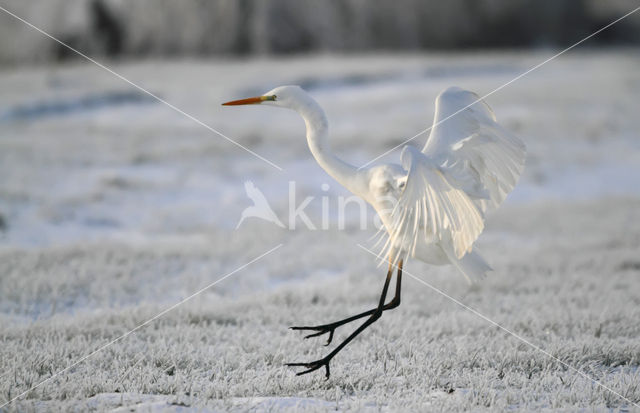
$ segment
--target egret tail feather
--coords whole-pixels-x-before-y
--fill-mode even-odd
[[[491,266],[486,261],[475,249],[459,259],[454,256],[449,256],[451,262],[466,278],[469,284],[474,284],[479,282],[486,278],[488,272],[493,270]]]

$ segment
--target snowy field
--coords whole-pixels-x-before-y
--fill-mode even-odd
[[[94,65],[81,63],[45,68],[3,69],[0,77],[0,406],[170,307],[277,246],[281,247],[36,388],[0,411],[243,411],[476,411],[523,410],[640,411],[637,407],[410,277],[405,277],[402,306],[384,316],[333,360],[328,382],[321,373],[298,377],[283,363],[314,360],[327,353],[323,338],[307,340],[288,326],[329,322],[374,307],[386,273],[358,243],[369,246],[374,227],[361,231],[356,207],[349,211],[344,231],[338,228],[337,199],[346,193],[315,164],[305,144],[303,123],[293,112],[261,107],[221,108],[220,102],[259,94],[281,84],[301,84],[327,109],[334,148],[345,160],[361,165],[431,125],[436,93],[453,84],[485,95],[552,55],[553,51],[344,57],[312,56],[281,60],[152,61],[108,64],[117,72],[281,167],[280,171]],[[432,267],[413,260],[405,270],[632,401],[640,404],[640,52],[636,49],[608,51],[568,53],[487,98],[501,123],[525,140],[529,152],[524,176],[503,207],[491,216],[478,245],[495,270],[482,284],[471,286],[452,267]],[[323,197],[330,203],[329,230],[310,230],[300,222],[294,231],[249,217],[236,231],[241,211],[251,204],[243,186],[248,179],[263,191],[280,220],[287,221],[290,181],[295,181],[297,202],[313,197],[305,212],[319,228]],[[339,328],[334,343],[349,334],[356,325]],[[399,161],[396,150],[377,161]],[[422,146],[426,134],[412,141]]]

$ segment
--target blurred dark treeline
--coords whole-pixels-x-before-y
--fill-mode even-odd
[[[442,49],[560,47],[569,45],[640,5],[638,0],[397,0],[390,1],[356,0],[24,0],[9,0],[2,3],[4,7],[74,47],[90,55],[118,57],[280,54],[314,51],[356,51]],[[0,10],[0,63],[39,62],[72,58],[75,54]],[[590,40],[591,45],[640,44],[640,13],[636,13]]]

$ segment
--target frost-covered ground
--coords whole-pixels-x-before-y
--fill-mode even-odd
[[[287,326],[331,321],[374,306],[385,275],[370,255],[357,246],[376,232],[373,227],[362,231],[353,205],[343,231],[338,229],[337,197],[347,194],[316,165],[306,147],[303,122],[292,112],[260,107],[222,108],[220,102],[261,93],[281,84],[302,84],[328,109],[335,150],[351,163],[362,164],[431,125],[436,93],[452,84],[486,94],[549,56],[552,52],[339,57],[321,56],[279,60],[150,62],[112,64],[113,69],[283,168],[279,171],[171,109],[148,98],[114,76],[90,64],[0,71],[0,405],[279,244],[283,246],[3,408],[9,411],[50,410],[185,411],[189,406],[214,411],[340,410],[345,411],[548,409],[638,409],[408,276],[401,307],[383,318],[333,360],[331,380],[325,381],[321,373],[298,378],[282,363],[316,359],[327,352],[322,339],[304,341]],[[478,244],[496,271],[483,283],[470,288],[453,269],[412,262],[405,269],[636,403],[640,403],[640,118],[640,53],[631,49],[567,54],[487,98],[502,123],[523,138],[529,147],[528,165],[521,182],[502,209],[492,215]],[[297,205],[307,196],[314,197],[306,211],[317,228],[322,224],[322,198],[328,198],[330,229],[311,231],[300,221],[293,231],[251,218],[235,230],[242,210],[251,204],[243,188],[248,179],[264,192],[280,220],[287,221],[290,181],[295,181]],[[336,342],[356,326],[339,329]],[[399,160],[397,150],[379,161]]]

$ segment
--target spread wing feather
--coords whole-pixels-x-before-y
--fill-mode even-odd
[[[386,247],[391,251],[402,252],[413,256],[420,237],[451,241],[456,257],[461,257],[471,250],[471,246],[484,228],[483,213],[466,193],[452,180],[448,178],[448,170],[437,165],[415,148],[408,146],[403,149],[402,157],[403,167],[409,172],[403,193],[391,213],[391,228]],[[405,257],[395,256],[391,258],[395,261]]]
[[[406,184],[391,214],[389,237],[385,246],[393,261],[401,259],[400,253],[413,256],[420,237],[427,237],[448,247],[458,260],[471,250],[473,244],[484,228],[484,215],[487,210],[497,207],[514,187],[524,167],[525,147],[521,141],[499,125],[491,109],[473,93],[457,88],[449,88],[437,97],[434,124],[429,138],[422,151],[407,145],[402,152],[403,168],[408,171]]]
[[[524,143],[496,122],[496,118],[490,107],[474,93],[453,86],[441,93],[436,100],[436,110],[433,128],[422,152],[438,164],[448,167],[452,177],[470,196],[477,198],[475,202],[483,212],[497,207],[503,202],[507,195],[515,186],[524,167],[526,152]]]

